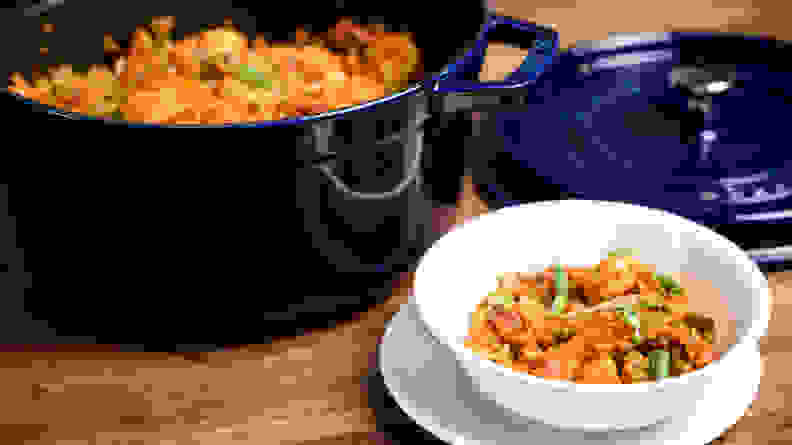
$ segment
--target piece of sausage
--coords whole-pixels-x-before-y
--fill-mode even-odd
[[[496,314],[494,318],[494,323],[498,332],[502,335],[508,335],[518,332],[523,326],[522,319],[518,313],[511,311],[503,311]]]

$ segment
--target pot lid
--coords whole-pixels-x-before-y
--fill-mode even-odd
[[[698,33],[660,33],[616,36],[606,41],[582,43],[563,53],[533,87],[527,89],[524,111],[498,113],[499,132],[512,156],[575,193],[587,198],[632,202],[674,211],[693,219],[725,222],[762,214],[792,218],[792,150],[787,139],[788,117],[792,111],[791,45],[771,39],[728,34]]]

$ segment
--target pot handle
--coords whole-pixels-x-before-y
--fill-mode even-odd
[[[383,193],[361,193],[353,190],[332,172],[332,168],[326,163],[335,156],[329,149],[329,138],[332,131],[332,119],[311,125],[316,149],[323,161],[308,168],[316,168],[339,191],[345,196],[362,200],[386,200],[399,195],[415,181],[420,181],[420,167],[422,150],[422,137],[419,133],[420,121],[409,122],[402,133],[397,133],[394,137],[403,137],[403,143],[411,148],[414,152],[404,179],[391,190]],[[309,232],[315,247],[325,255],[329,260],[338,262],[342,259],[355,271],[362,273],[381,273],[389,271],[393,263],[411,255],[410,251],[413,247],[411,242],[404,243],[392,251],[378,264],[364,263],[357,254],[340,239],[333,238],[325,225],[321,223],[320,209],[312,204],[303,207],[306,219],[313,222],[313,229]],[[310,187],[298,187],[298,193],[309,193]],[[316,196],[311,196],[306,202],[320,202],[322,199],[312,199]],[[305,199],[298,195],[298,202]],[[419,236],[413,232],[412,237]],[[315,193],[320,193],[317,187]]]
[[[408,163],[405,174],[403,179],[389,191],[377,193],[362,193],[353,190],[333,173],[332,169],[327,162],[321,162],[315,165],[331,182],[339,191],[350,197],[361,200],[387,200],[399,195],[414,182],[416,181],[420,173],[423,150],[422,137],[417,134],[420,123],[410,122],[402,132],[394,134],[390,138],[404,138],[404,143],[413,149],[412,158]],[[329,147],[332,119],[312,125],[312,130],[317,151],[323,156],[332,156]]]
[[[559,51],[558,33],[550,26],[544,26],[526,22],[510,17],[493,14],[488,18],[481,36],[476,42],[472,51],[460,62],[450,67],[446,75],[426,81],[424,87],[430,99],[429,113],[464,111],[504,111],[503,97],[519,98],[525,94],[523,88],[532,84],[544,73],[555,59]],[[530,48],[530,53],[516,70],[507,76],[506,80],[482,82],[464,79],[471,71],[480,72],[482,67],[486,49],[491,41],[495,40]],[[504,102],[514,102],[513,98]]]
[[[47,0],[45,1],[39,2],[32,5],[23,9],[23,15],[27,17],[31,17],[40,16],[41,14],[46,12],[50,9],[64,3],[65,0]]]

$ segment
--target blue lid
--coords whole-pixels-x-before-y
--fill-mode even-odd
[[[616,36],[606,41],[585,43],[563,53],[527,94],[525,112],[498,112],[498,130],[513,158],[584,198],[623,201],[666,209],[705,223],[721,223],[781,220],[792,221],[792,152],[785,132],[792,110],[792,63],[792,45],[769,39],[728,34],[694,33],[660,33]]]

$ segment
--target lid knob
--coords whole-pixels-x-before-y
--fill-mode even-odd
[[[735,80],[735,71],[733,67],[718,65],[711,65],[709,66],[698,66],[694,67],[686,66],[680,66],[673,69],[669,75],[669,81],[672,87],[680,88],[689,95],[695,97],[705,97],[722,94],[734,86]]]
[[[701,66],[678,66],[671,70],[668,79],[671,87],[680,90],[684,96],[688,96],[688,110],[696,115],[697,126],[695,138],[696,163],[699,168],[707,168],[712,167],[712,149],[719,138],[714,126],[717,112],[714,112],[713,97],[725,94],[736,85],[735,67],[723,65],[703,65]]]

